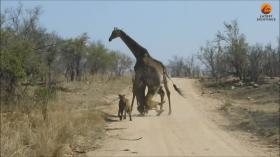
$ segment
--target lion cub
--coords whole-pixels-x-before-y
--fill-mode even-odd
[[[123,117],[125,120],[126,118],[126,113],[130,114],[129,115],[130,121],[132,121],[131,114],[131,109],[129,101],[126,97],[125,99],[125,95],[123,95],[119,94],[119,100],[120,98],[119,102],[119,106],[118,115],[120,118],[121,121]]]

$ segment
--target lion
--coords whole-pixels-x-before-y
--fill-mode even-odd
[[[125,120],[126,118],[126,113],[128,113],[130,120],[131,121],[132,121],[131,114],[131,107],[128,99],[124,97],[126,96],[124,95],[119,94],[119,106],[118,115],[121,121],[123,117]]]

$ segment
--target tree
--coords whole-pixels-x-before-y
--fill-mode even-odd
[[[62,53],[62,59],[65,65],[66,69],[65,74],[66,78],[70,77],[71,82],[72,81],[81,79],[82,71],[81,67],[82,67],[81,63],[82,59],[86,53],[86,45],[88,38],[87,33],[86,35],[85,33],[80,36],[74,39],[69,39],[65,41],[61,49]]]
[[[218,32],[217,36],[215,37],[220,41],[224,41],[225,45],[224,50],[226,51],[229,63],[230,63],[234,70],[234,74],[239,77],[240,80],[245,79],[246,73],[245,69],[246,67],[248,47],[244,34],[240,34],[239,32],[239,28],[237,20],[234,20],[229,24],[225,22],[224,24],[225,28],[225,33]]]
[[[264,51],[262,46],[258,44],[257,44],[254,46],[250,47],[249,51],[248,52],[248,58],[249,62],[248,71],[248,75],[250,79],[250,81],[254,81],[257,82],[262,72],[263,74],[264,68],[263,70],[264,66]]]
[[[113,51],[111,52],[112,54],[115,58],[114,70],[116,75],[118,76],[122,76],[125,72],[125,71],[130,69],[132,65],[133,61],[132,60],[128,55],[121,53],[117,51]]]
[[[39,73],[38,64],[39,64],[38,57],[33,49],[34,45],[33,43],[19,35],[16,35],[14,31],[1,28],[1,40],[0,45],[1,49],[0,53],[1,57],[0,76],[1,80],[1,88],[3,92],[0,97],[4,99],[15,96],[15,90],[18,85],[18,82],[29,78],[32,72],[34,77]]]
[[[92,74],[96,74],[100,72],[102,73],[106,73],[105,72],[108,67],[110,63],[111,64],[109,60],[110,57],[108,55],[108,49],[106,49],[104,45],[100,42],[94,43],[96,42],[91,42],[88,48],[87,64],[90,70],[91,75]]]
[[[185,66],[184,63],[184,59],[181,57],[175,56],[174,55],[172,59],[167,62],[169,62],[167,67],[168,67],[169,70],[171,74],[171,76],[183,76],[183,72],[185,67],[183,66]]]
[[[214,43],[207,42],[206,46],[201,48],[198,55],[199,60],[203,63],[206,68],[211,75],[213,77],[217,80],[224,75],[226,67],[227,67],[225,63],[225,56],[219,45],[219,41],[217,44],[217,46],[215,45],[212,44]]]
[[[280,57],[279,47],[275,49],[272,48],[271,44],[267,44],[264,49],[264,69],[265,69],[264,73],[267,75],[271,77],[275,76],[279,76],[280,75],[280,71],[279,69],[280,65],[280,61],[279,57]]]

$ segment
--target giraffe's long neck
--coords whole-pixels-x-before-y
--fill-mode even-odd
[[[140,59],[140,58],[144,57],[145,54],[149,56],[149,54],[147,50],[148,49],[146,49],[140,45],[125,33],[126,32],[121,31],[121,33],[120,37],[127,46],[131,51],[135,57],[136,59]]]

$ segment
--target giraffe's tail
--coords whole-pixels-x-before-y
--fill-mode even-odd
[[[164,70],[164,75],[166,75],[166,76],[172,83],[174,88],[179,94],[180,95],[185,98],[186,98],[184,93],[181,89],[177,87],[173,81],[168,74],[164,65],[161,63]]]
[[[185,95],[181,89],[179,88],[173,83],[173,86],[176,91],[183,97],[185,98]]]
[[[167,78],[172,82],[174,88],[179,94],[180,95],[185,98],[185,94],[184,93],[181,89],[176,86],[176,85],[167,73],[164,74],[168,77]]]

